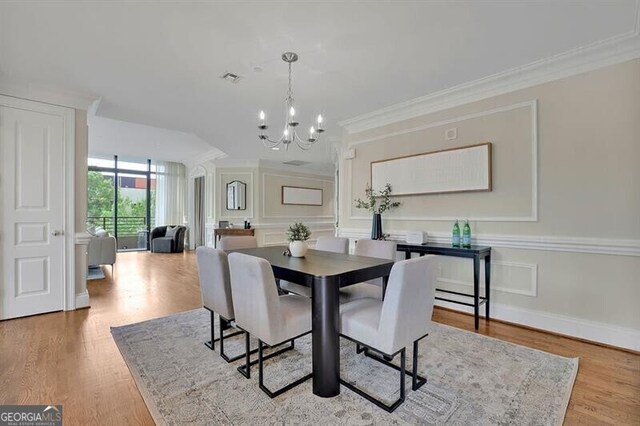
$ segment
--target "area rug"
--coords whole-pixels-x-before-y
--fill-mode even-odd
[[[105,275],[103,271],[101,266],[88,266],[87,280],[97,280],[104,279]]]
[[[209,314],[204,308],[135,324],[112,328],[112,334],[156,423],[160,425],[250,425],[305,424],[366,425],[372,424],[479,425],[560,425],[563,421],[578,367],[578,359],[569,359],[443,325],[434,323],[429,336],[420,343],[419,370],[429,382],[417,391],[412,391],[407,377],[407,401],[390,415],[342,386],[339,397],[321,398],[313,395],[311,380],[272,400],[257,387],[257,368],[249,381],[235,371],[238,363],[228,364],[202,344],[209,336]],[[398,372],[356,353],[354,344],[341,338],[341,376],[387,401],[395,400],[399,395]],[[265,362],[265,384],[273,390],[311,372],[311,340],[309,335],[296,341],[295,350]],[[232,355],[243,352],[243,337],[225,339],[225,353]]]

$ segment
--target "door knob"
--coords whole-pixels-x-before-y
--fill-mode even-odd
[[[54,236],[59,236],[64,234],[64,232],[60,230],[55,230],[51,232],[51,235]]]

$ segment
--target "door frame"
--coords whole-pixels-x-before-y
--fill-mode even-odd
[[[0,94],[0,105],[2,106],[47,114],[61,117],[64,122],[64,147],[63,164],[64,184],[62,188],[64,224],[63,281],[64,302],[63,307],[65,311],[76,309],[75,272],[75,165],[75,109],[62,106],[34,101]]]

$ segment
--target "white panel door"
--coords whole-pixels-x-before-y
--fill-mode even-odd
[[[60,116],[4,106],[0,106],[0,192],[3,206],[0,212],[0,246],[2,262],[0,266],[1,292],[0,319],[6,319],[60,310],[64,309],[64,263],[65,259],[63,230],[64,218],[64,118]]]

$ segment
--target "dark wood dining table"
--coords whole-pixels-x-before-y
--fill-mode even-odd
[[[275,278],[280,279],[310,287],[312,292],[312,352],[313,394],[322,397],[332,397],[340,394],[339,321],[339,289],[351,285],[372,279],[388,277],[394,262],[390,260],[313,250],[309,250],[303,259],[284,255],[285,245],[235,250],[234,251],[266,259],[271,264]]]

